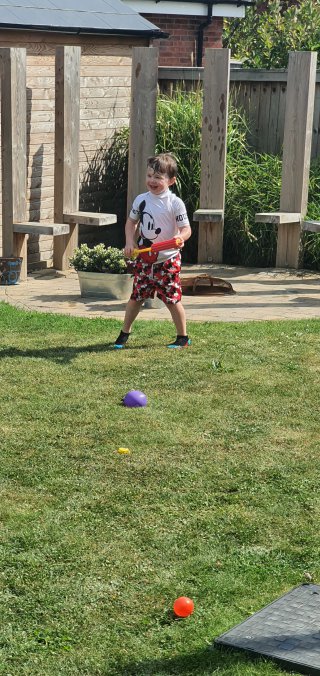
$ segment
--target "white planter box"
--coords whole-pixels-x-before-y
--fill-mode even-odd
[[[112,300],[129,300],[132,290],[133,277],[129,274],[121,274],[101,273],[78,271],[78,275],[82,297],[94,296],[103,297]]]

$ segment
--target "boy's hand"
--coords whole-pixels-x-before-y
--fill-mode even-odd
[[[126,242],[124,249],[124,253],[125,257],[130,258],[132,257],[134,250],[134,245],[133,243],[127,244]]]

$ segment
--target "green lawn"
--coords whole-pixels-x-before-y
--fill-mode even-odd
[[[215,637],[306,579],[305,572],[320,582],[319,402],[320,321],[189,324],[193,347],[183,351],[169,351],[164,346],[174,335],[170,322],[137,322],[129,348],[113,352],[109,346],[121,326],[116,320],[90,320],[24,312],[0,303],[0,383],[1,502],[0,577],[1,612],[0,673],[5,675],[180,676],[274,676],[283,672],[274,663],[211,647]],[[189,595],[195,602],[195,613],[185,620],[174,620],[171,610],[174,599],[181,595]],[[120,401],[129,389],[143,390],[149,399],[147,408],[127,409]],[[117,447],[129,447],[131,455],[118,455]]]

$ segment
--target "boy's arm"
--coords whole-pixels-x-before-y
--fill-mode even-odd
[[[186,207],[183,201],[177,196],[173,196],[173,207],[175,215],[176,223],[178,227],[178,231],[177,236],[183,240],[183,243],[190,238],[192,232],[188,216]]]
[[[188,224],[189,225],[185,225],[180,228],[179,229],[178,236],[182,238],[184,243],[186,241],[191,237],[192,231],[190,225]]]
[[[139,221],[135,221],[129,217],[128,218],[125,225],[125,231],[126,241],[124,249],[124,253],[127,258],[131,257],[135,248],[135,236],[137,228]]]

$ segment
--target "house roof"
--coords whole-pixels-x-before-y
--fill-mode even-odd
[[[141,17],[137,11],[119,0],[0,0],[0,28],[49,31],[79,34],[87,34],[138,35],[155,38],[168,36],[145,18]]]

